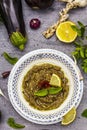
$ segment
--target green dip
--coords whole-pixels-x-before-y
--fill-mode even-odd
[[[58,108],[64,101],[67,98],[69,91],[68,79],[66,78],[62,69],[61,68],[61,67],[51,64],[47,63],[43,63],[45,64],[37,65],[33,66],[27,73],[24,78],[23,81],[22,85],[22,89],[23,95],[25,99],[29,104],[31,106],[36,109],[41,110],[50,110]],[[39,96],[33,94],[39,90],[46,89],[48,89],[45,87],[52,87],[50,86],[49,85],[49,84],[52,74],[55,74],[59,76],[61,80],[61,83],[62,91],[58,92],[60,93],[54,94],[49,94],[45,96]],[[44,87],[43,85],[44,83]]]

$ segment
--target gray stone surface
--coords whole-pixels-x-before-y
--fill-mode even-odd
[[[50,39],[49,40],[45,39],[42,35],[42,32],[49,26],[56,22],[58,18],[58,13],[65,5],[64,3],[55,1],[52,7],[46,10],[42,11],[38,10],[38,11],[31,10],[26,4],[23,0],[23,10],[26,27],[28,39],[28,43],[27,43],[24,51],[22,52],[21,52],[16,48],[10,44],[10,41],[9,41],[7,32],[3,24],[0,24],[0,76],[3,71],[11,70],[13,66],[8,63],[3,57],[2,55],[4,51],[7,52],[13,56],[18,56],[16,57],[20,58],[25,54],[33,50],[35,50],[41,48],[49,48],[58,50],[63,52],[69,56],[71,56],[71,53],[74,49],[74,45],[72,44],[64,44],[60,42],[56,39],[55,35]],[[77,115],[76,119],[73,123],[68,126],[61,126],[61,124],[59,123],[52,125],[38,125],[30,122],[24,119],[15,111],[10,102],[10,101],[5,100],[4,98],[0,96],[0,109],[2,112],[2,119],[0,122],[0,130],[14,130],[8,126],[6,122],[9,117],[13,117],[15,118],[17,122],[24,124],[25,124],[26,128],[25,126],[24,130],[65,130],[87,130],[87,119],[82,117],[81,116],[82,111],[86,108],[87,108],[87,75],[82,72],[84,79],[84,91],[82,100],[77,110]],[[87,7],[85,8],[80,8],[70,11],[70,20],[77,22],[78,20],[84,23],[85,24],[87,24]],[[41,27],[37,30],[31,30],[29,26],[29,21],[33,18],[39,18],[41,21]],[[8,79],[3,79],[0,77],[0,87],[3,91],[8,98],[7,85]],[[87,44],[87,41],[86,42]]]

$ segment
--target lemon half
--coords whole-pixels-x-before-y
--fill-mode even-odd
[[[76,110],[74,106],[65,116],[63,116],[61,124],[64,125],[68,125],[74,121],[76,117]]]
[[[65,22],[60,23],[57,28],[56,31],[56,35],[59,40],[66,43],[70,43],[74,41],[75,40],[77,36],[77,32],[74,31],[71,26],[72,25],[76,26],[73,22],[69,21],[65,21]]]
[[[52,74],[52,76],[49,84],[53,86],[57,86],[61,87],[61,80],[59,76],[55,74]]]

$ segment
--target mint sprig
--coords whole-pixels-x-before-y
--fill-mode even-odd
[[[75,49],[72,53],[72,57],[73,55],[77,61],[77,63],[80,63],[81,65],[82,70],[86,73],[87,73],[87,45],[84,45],[83,40],[86,39],[87,39],[87,35],[86,37],[85,34],[86,28],[87,26],[82,23],[80,21],[76,22],[79,24],[75,26],[71,26],[73,30],[77,32],[78,36],[78,37],[74,43],[75,43]]]

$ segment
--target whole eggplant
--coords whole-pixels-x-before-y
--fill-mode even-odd
[[[25,0],[25,1],[31,8],[36,9],[45,9],[51,6],[54,0]]]
[[[17,47],[21,50],[25,49],[24,48],[24,46],[27,41],[25,28],[25,24],[24,22],[22,8],[22,4],[21,0],[0,0],[0,13],[4,23],[7,29],[10,40],[13,45]]]

